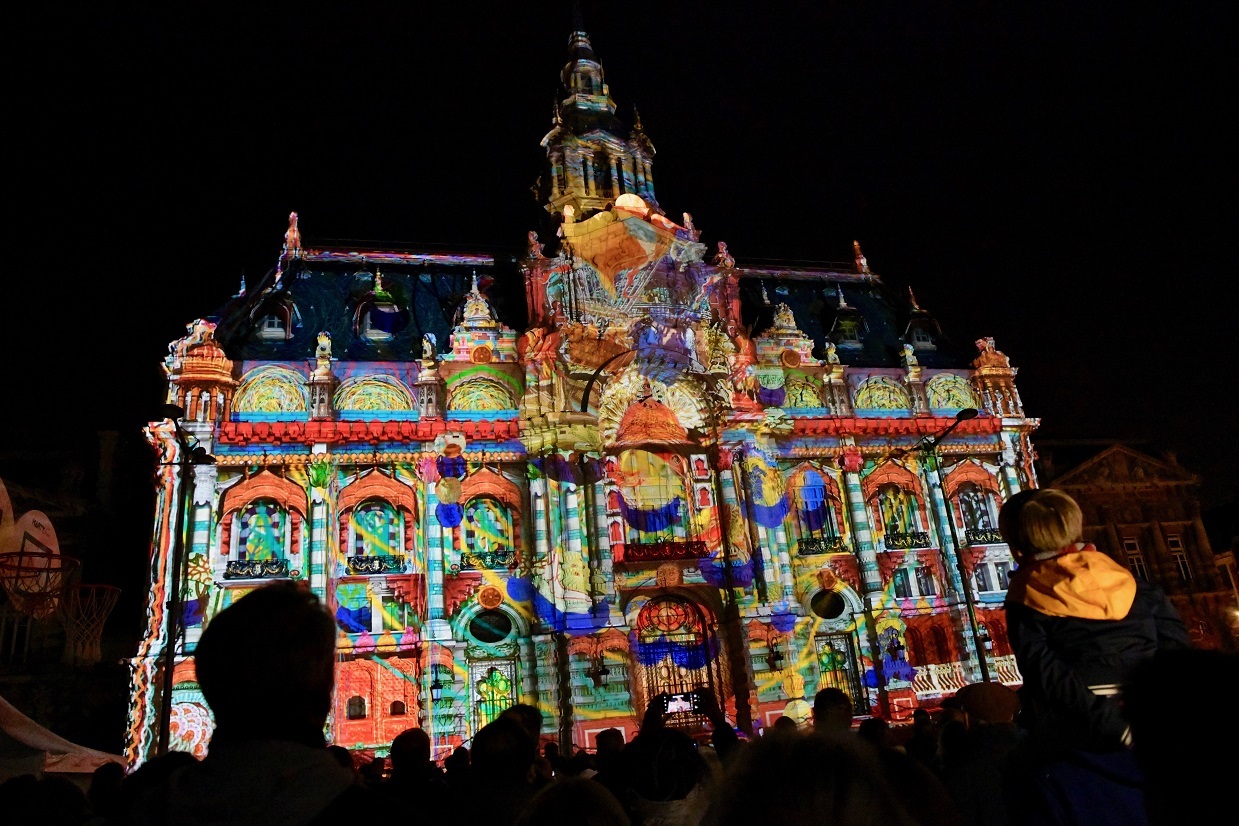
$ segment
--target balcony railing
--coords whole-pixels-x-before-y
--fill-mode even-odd
[[[810,537],[800,539],[798,545],[798,552],[802,555],[836,553],[845,550],[845,543],[843,537]]]
[[[510,548],[500,548],[487,551],[472,551],[466,550],[461,553],[460,570],[484,570],[505,569],[509,568],[515,559],[515,550]]]
[[[246,579],[285,578],[289,576],[289,564],[287,560],[277,559],[269,560],[233,560],[226,563],[224,579]]]
[[[965,529],[965,537],[968,545],[1000,544],[1004,541],[999,531],[991,528],[976,529],[972,528]]]
[[[347,572],[352,575],[385,574],[400,573],[404,572],[407,558],[405,554],[394,554],[390,555],[366,555],[346,557]]]
[[[951,693],[958,690],[968,683],[962,664],[957,662],[951,663],[934,663],[915,666],[916,674],[913,683],[914,689],[918,695]]]
[[[890,550],[903,549],[927,548],[931,547],[929,533],[921,531],[903,533],[889,532],[885,534],[884,543],[886,548]]]
[[[656,562],[699,559],[708,555],[708,550],[705,542],[696,540],[674,542],[632,543],[624,544],[623,559],[624,563]]]

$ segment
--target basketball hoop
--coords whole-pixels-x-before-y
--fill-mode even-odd
[[[56,612],[61,595],[67,583],[79,567],[79,560],[52,551],[25,549],[0,555],[0,579],[15,610],[34,619],[44,619],[51,616]]]
[[[105,621],[118,601],[120,588],[105,584],[77,584],[66,589],[62,601],[62,617],[66,639],[63,661],[72,665],[93,665],[101,660],[100,644]]]

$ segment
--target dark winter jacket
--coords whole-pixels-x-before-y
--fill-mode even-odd
[[[1027,716],[1021,718],[1035,736],[1066,747],[1102,751],[1119,747],[1127,739],[1127,726],[1122,716],[1118,692],[1134,666],[1152,656],[1158,649],[1190,647],[1189,637],[1179,615],[1158,587],[1133,577],[1129,571],[1089,544],[1079,543],[1022,564],[1012,577],[1006,600],[1009,638],[1024,682],[1020,697]]]

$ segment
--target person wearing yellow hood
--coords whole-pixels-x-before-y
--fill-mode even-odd
[[[1179,615],[1159,587],[1134,577],[1130,571],[1082,539],[1082,511],[1068,494],[1055,489],[1034,489],[1015,494],[1002,506],[998,526],[1019,567],[1011,578],[1005,602],[1010,642],[1022,677],[1020,722],[1028,731],[1029,754],[1038,767],[1030,776],[1041,789],[1024,788],[1021,810],[1028,823],[1144,823],[1141,790],[1143,781],[1128,748],[1132,739],[1121,709],[1121,688],[1133,669],[1163,649],[1191,647],[1188,633]],[[1041,796],[1044,808],[1028,805],[1029,793]]]

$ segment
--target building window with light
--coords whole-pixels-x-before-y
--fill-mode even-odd
[[[798,472],[793,476],[789,486],[791,505],[789,514],[790,536],[795,539],[797,552],[803,554],[835,552],[842,549],[839,526],[841,509],[837,485],[816,468]]]
[[[354,509],[351,516],[350,526],[352,535],[352,556],[388,556],[402,552],[402,516],[389,503],[379,500],[371,500]]]
[[[975,484],[971,483],[960,484],[957,499],[957,503],[966,529],[980,531],[988,531],[996,528],[996,514],[992,496]]]
[[[1137,539],[1133,537],[1126,537],[1122,539],[1123,550],[1126,556],[1129,569],[1135,577],[1145,581],[1149,581],[1149,574],[1146,561]]]
[[[233,555],[234,560],[261,561],[283,559],[289,525],[286,512],[273,500],[259,499],[252,502],[238,514],[239,529],[234,534],[236,545]]]
[[[994,567],[997,577],[999,589],[1005,591],[1009,589],[1010,562],[995,562]]]
[[[463,551],[462,568],[495,569],[506,569],[514,566],[516,562],[514,547],[514,528],[512,514],[507,506],[494,497],[480,496],[472,499],[466,504],[462,528],[464,544]]]
[[[907,566],[901,566],[893,570],[891,578],[892,590],[897,599],[916,599],[936,596],[938,592],[937,584],[931,566],[918,563]]]
[[[1171,554],[1177,568],[1180,578],[1184,582],[1189,582],[1193,577],[1189,561],[1186,552],[1181,550]]]
[[[883,533],[882,539],[885,550],[897,550],[930,547],[930,537],[921,524],[919,502],[915,494],[894,484],[885,484],[871,498],[871,507],[875,524],[880,525]]]

